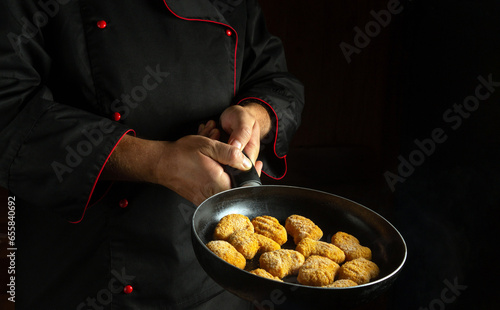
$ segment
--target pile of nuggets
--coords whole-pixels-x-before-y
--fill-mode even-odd
[[[214,240],[208,243],[207,247],[223,260],[241,269],[245,269],[248,261],[260,254],[259,261],[259,268],[249,271],[255,275],[279,281],[288,276],[297,276],[297,280],[300,284],[319,287],[349,287],[367,283],[379,275],[379,268],[372,260],[372,252],[368,247],[362,246],[357,238],[347,233],[339,231],[331,239],[331,243],[320,241],[324,233],[314,222],[307,218],[299,215],[292,215],[287,218],[284,226],[275,218],[267,215],[259,216],[251,220],[246,216],[239,214],[229,214],[222,218],[216,227],[213,236]],[[287,241],[288,235],[292,236],[295,244],[295,250],[281,248]]]

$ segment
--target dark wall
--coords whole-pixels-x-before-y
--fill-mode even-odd
[[[371,148],[377,154],[381,153],[382,123],[387,116],[384,111],[388,104],[386,100],[390,58],[391,54],[389,40],[391,32],[388,28],[381,30],[379,35],[371,40],[370,44],[358,54],[351,55],[349,64],[339,45],[342,41],[353,45],[353,26],[363,27],[365,23],[372,19],[369,13],[371,9],[381,9],[386,5],[385,1],[327,1],[289,1],[285,4],[281,1],[260,1],[269,21],[270,31],[280,37],[283,41],[287,52],[289,69],[304,81],[308,103],[303,114],[304,125],[298,133],[295,142],[295,146],[319,146],[346,145],[365,146]]]
[[[430,151],[424,156],[425,161],[419,165],[417,158],[413,158],[415,171],[405,178],[405,182],[396,184],[396,203],[397,219],[406,237],[412,254],[408,261],[408,267],[401,279],[407,286],[398,288],[398,305],[455,309],[495,309],[500,305],[494,289],[498,284],[494,278],[484,276],[490,274],[500,274],[499,264],[489,264],[486,258],[491,256],[491,245],[496,243],[499,230],[495,218],[496,210],[500,205],[500,164],[500,125],[497,119],[500,115],[500,42],[496,37],[500,30],[500,8],[497,1],[421,1],[408,12],[400,39],[405,43],[406,59],[402,79],[404,87],[401,98],[402,105],[401,154],[408,159],[420,149],[414,140],[423,141],[427,139]],[[434,139],[434,149],[430,148],[432,132],[441,132],[441,139]],[[457,289],[453,292],[450,288],[450,284]]]
[[[386,124],[394,121],[392,103],[388,98],[388,80],[392,75],[390,64],[396,61],[391,56],[394,52],[391,48],[390,40],[392,33],[391,27],[382,27],[378,35],[372,38],[365,48],[360,49],[359,54],[354,53],[347,59],[339,46],[341,41],[354,46],[355,26],[363,28],[367,22],[374,20],[369,11],[384,9],[387,5],[386,1],[375,1],[260,1],[267,19],[270,31],[282,39],[288,56],[289,70],[305,83],[307,104],[303,113],[303,125],[298,132],[294,142],[294,147],[320,147],[343,146],[360,148],[374,159],[379,160],[386,153],[385,144],[396,133]]]
[[[500,304],[495,294],[500,265],[491,261],[499,230],[496,221],[496,209],[500,207],[500,122],[496,120],[500,117],[500,7],[496,1],[401,1],[403,11],[392,15],[392,19],[358,54],[354,53],[349,64],[339,46],[343,42],[353,45],[357,27],[362,28],[375,19],[370,11],[378,12],[394,1],[267,1],[261,1],[271,31],[283,39],[288,57],[290,70],[306,84],[306,106],[302,125],[289,155],[289,175],[279,183],[319,188],[344,195],[380,212],[394,223],[406,239],[409,252],[408,261],[395,287],[377,307],[383,309],[496,309]]]

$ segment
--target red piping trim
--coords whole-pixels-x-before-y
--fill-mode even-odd
[[[238,105],[244,101],[251,100],[256,100],[267,105],[273,112],[275,116],[276,122],[276,131],[274,140],[273,149],[275,156],[279,158],[279,159],[283,159],[285,163],[285,171],[282,176],[277,178],[270,175],[263,171],[262,172],[269,177],[276,180],[281,180],[286,175],[287,171],[287,166],[286,155],[280,157],[277,153],[276,151],[276,147],[278,134],[278,124],[279,122],[278,117],[276,112],[270,104],[263,100],[259,98],[253,97],[248,97],[239,101],[237,104]]]
[[[136,134],[134,130],[130,129],[122,135],[109,154],[100,170],[96,179],[94,183],[91,191],[89,196],[84,210],[81,217],[78,221],[70,221],[70,223],[75,224],[80,223],[83,219],[85,213],[89,206],[90,201],[98,181],[103,171],[105,166],[109,159],[111,155],[114,151],[119,143],[123,138],[126,135],[130,132],[133,132],[135,137]],[[104,195],[98,200],[101,200],[108,192],[111,186],[110,186]]]
[[[166,2],[166,0],[163,1],[168,10],[176,17],[183,20],[190,21],[194,21],[207,22],[215,24],[222,25],[229,28],[234,32],[236,39],[235,45],[234,60],[233,95],[236,95],[236,88],[237,66],[237,56],[238,36],[237,32],[232,26],[219,22],[208,20],[181,17],[172,10]],[[276,178],[270,175],[263,171],[263,173],[273,179],[278,180],[282,179],[286,175],[287,171],[287,166],[286,155],[281,157],[277,155],[276,149],[278,126],[278,118],[276,113],[274,109],[266,102],[258,98],[250,97],[239,101],[238,104],[245,100],[251,99],[260,101],[268,106],[272,110],[276,117],[276,130],[275,141],[273,146],[275,155],[280,159],[283,159],[285,163],[285,171],[281,177]]]
[[[182,17],[174,12],[168,5],[165,0],[163,0],[164,3],[168,10],[176,17],[183,20],[190,21],[195,21],[206,22],[215,24],[222,25],[231,29],[235,35],[236,39],[234,55],[234,67],[233,88],[233,95],[236,95],[236,83],[237,69],[236,65],[237,57],[238,35],[235,29],[229,25],[219,22],[208,20],[201,19],[189,18]]]

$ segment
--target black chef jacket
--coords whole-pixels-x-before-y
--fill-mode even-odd
[[[303,87],[287,70],[281,42],[267,32],[261,12],[255,0],[210,1],[196,0],[2,0],[0,6],[0,186],[7,188],[16,199],[17,212],[16,309],[243,309],[238,299],[226,293],[205,274],[195,259],[190,240],[190,220],[195,206],[170,190],[156,185],[119,182],[107,183],[99,178],[106,161],[123,136],[129,134],[148,139],[174,140],[186,134],[195,134],[198,123],[215,118],[228,106],[250,99],[258,101],[270,111],[274,127],[271,135],[263,141],[260,159],[264,161],[264,172],[275,178],[282,177],[286,169],[285,157],[289,143],[299,124],[303,101]]]

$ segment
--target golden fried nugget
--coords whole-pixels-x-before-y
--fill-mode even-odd
[[[290,256],[292,260],[291,263],[290,271],[292,275],[297,275],[300,268],[302,266],[305,261],[305,260],[304,256],[300,253],[296,251],[292,250],[287,250],[290,251]]]
[[[257,238],[256,234],[248,230],[239,230],[230,235],[227,241],[239,252],[247,259],[252,259],[256,254],[260,247],[259,243],[259,239]]]
[[[273,252],[271,251],[279,250],[281,247],[278,243],[271,239],[267,237],[260,234],[254,233],[257,238],[259,242],[259,248],[258,253]]]
[[[237,268],[244,269],[246,265],[246,261],[244,256],[235,249],[231,244],[226,241],[221,240],[211,241],[206,246],[219,257],[225,261],[237,267]]]
[[[351,280],[347,279],[343,279],[341,280],[337,280],[332,283],[332,284],[325,286],[326,287],[336,288],[349,287],[355,286],[359,285],[355,282]]]
[[[231,234],[237,231],[242,230],[248,230],[254,233],[254,228],[248,217],[240,214],[230,214],[225,216],[220,220],[215,229],[214,234],[214,240],[227,240]]]
[[[331,243],[340,248],[345,253],[347,261],[362,257],[368,260],[372,260],[372,255],[371,251],[368,247],[362,246],[357,238],[347,233],[343,232],[338,232],[332,236]]]
[[[279,245],[283,245],[287,240],[287,233],[286,229],[282,226],[276,218],[269,216],[261,216],[254,218],[251,222],[253,225],[256,233],[263,235],[273,240],[279,244]]]
[[[265,270],[261,268],[260,268],[250,271],[250,273],[266,278],[282,282],[284,281],[279,278],[274,276]]]
[[[303,285],[318,286],[323,286],[331,284],[334,280],[335,274],[340,267],[337,263],[333,262],[331,259],[321,256],[316,255],[312,255],[306,260],[300,269],[298,274],[297,281]]]
[[[267,252],[261,255],[259,260],[260,266],[271,274],[281,279],[285,277],[285,276],[297,274],[305,259],[303,255],[297,251],[285,249],[282,249],[271,252]]]
[[[293,236],[295,244],[298,244],[303,238],[308,237],[314,240],[318,240],[322,237],[323,233],[322,231],[314,222],[307,218],[299,215],[292,215],[287,218],[285,223],[285,227],[287,232],[292,236]]]
[[[338,279],[349,279],[359,284],[364,284],[377,277],[379,273],[379,269],[377,265],[373,262],[364,258],[358,258],[347,262],[341,266],[338,272]]]
[[[307,237],[300,241],[296,248],[296,252],[297,251],[304,255],[306,259],[312,255],[317,255],[321,256],[326,257],[339,264],[345,261],[345,255],[343,251],[336,246],[332,244],[326,242],[313,240]]]

